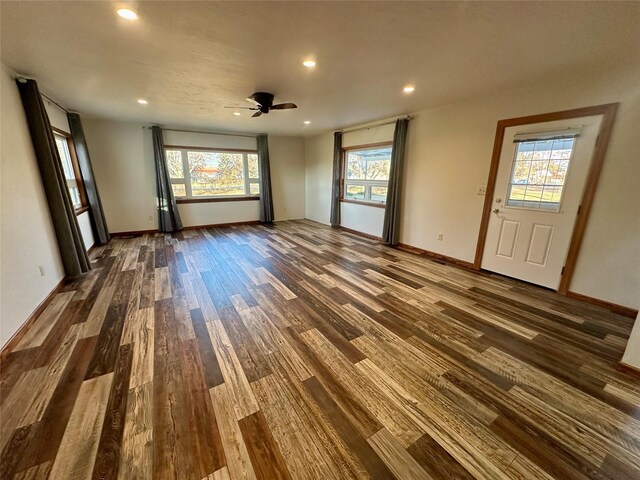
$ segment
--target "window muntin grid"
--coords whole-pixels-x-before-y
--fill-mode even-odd
[[[568,137],[543,140],[535,140],[519,142],[516,148],[507,195],[506,206],[510,207],[543,210],[553,212],[559,212],[569,167],[575,145],[575,137]]]

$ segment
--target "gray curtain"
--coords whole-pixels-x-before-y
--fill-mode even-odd
[[[398,119],[395,126],[391,158],[390,172],[383,227],[382,239],[384,243],[393,246],[399,244],[400,222],[400,203],[403,175],[406,138],[409,119]]]
[[[72,203],[69,194],[65,177],[48,116],[46,111],[36,82],[32,80],[17,79],[17,84],[21,97],[48,205],[63,265],[67,276],[71,278],[77,277],[90,270],[90,262],[85,248]]]
[[[330,222],[331,226],[339,226],[341,221],[340,202],[340,191],[341,187],[340,183],[341,175],[342,136],[342,132],[334,132],[333,168],[331,200]]]
[[[272,223],[274,220],[274,213],[272,195],[272,190],[270,172],[270,164],[268,142],[268,135],[258,135],[257,140],[258,161],[259,169],[260,195],[260,222],[267,223]]]
[[[67,113],[72,138],[74,143],[79,166],[90,210],[90,217],[95,240],[100,245],[106,245],[110,240],[110,234],[108,229],[97,186],[94,176],[91,162],[85,137],[80,117],[78,113]]]
[[[174,197],[167,165],[163,137],[162,130],[157,126],[152,126],[153,147],[156,172],[157,199],[159,223],[159,231],[167,233],[176,232],[182,228],[182,224],[176,202]]]

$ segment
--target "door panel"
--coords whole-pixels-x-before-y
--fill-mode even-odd
[[[546,225],[534,224],[528,251],[526,262],[537,265],[545,266],[547,260],[553,234],[554,227],[550,225]]]
[[[505,258],[512,259],[514,254],[516,244],[519,230],[520,222],[505,220],[503,220],[501,233],[497,251],[497,255]]]
[[[489,220],[482,263],[482,268],[550,288],[557,289],[559,284],[589,168],[602,116],[587,117],[506,128],[495,185],[491,216]]]

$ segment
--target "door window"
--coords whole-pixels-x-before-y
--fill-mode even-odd
[[[513,207],[559,212],[562,196],[571,159],[575,144],[575,137],[544,140],[521,141],[517,145],[508,190],[506,206]]]

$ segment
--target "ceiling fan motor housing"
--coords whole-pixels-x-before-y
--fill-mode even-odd
[[[264,92],[257,92],[248,97],[257,103],[261,112],[265,114],[268,113],[272,105],[273,105],[274,95],[270,93]]]

